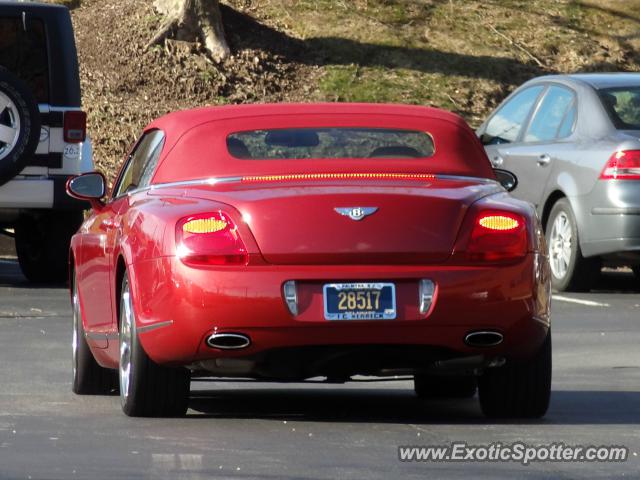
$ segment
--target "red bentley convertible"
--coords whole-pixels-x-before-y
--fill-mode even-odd
[[[299,381],[319,377],[341,382],[357,375],[376,376],[414,375],[416,394],[426,397],[463,397],[478,394],[483,412],[488,416],[537,417],[547,412],[551,382],[550,283],[544,239],[533,207],[508,195],[517,180],[506,171],[494,172],[478,139],[459,116],[435,109],[409,106],[352,104],[309,104],[214,107],[168,114],[148,126],[129,155],[107,199],[104,177],[95,172],[70,179],[67,189],[72,196],[90,201],[93,211],[73,238],[70,257],[73,310],[73,391],[79,394],[102,394],[119,388],[124,413],[133,416],[176,416],[187,411],[191,377],[238,377],[269,381]]]

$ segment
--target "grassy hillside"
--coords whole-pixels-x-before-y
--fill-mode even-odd
[[[211,63],[199,48],[177,42],[145,51],[143,47],[161,21],[151,7],[151,0],[58,0],[76,7],[73,12],[80,55],[85,106],[89,112],[99,165],[109,174],[144,123],[166,111],[206,104],[265,101],[363,101],[425,104],[458,111],[474,126],[517,84],[540,74],[581,71],[640,71],[640,0],[226,0],[223,14],[234,57],[221,66]]]
[[[334,0],[284,1],[251,1],[251,13],[261,21],[293,37],[303,39],[311,51],[312,63],[322,68],[314,87],[320,98],[341,101],[394,101],[434,105],[458,111],[472,123],[477,123],[491,107],[515,86],[533,76],[549,73],[600,70],[638,70],[640,63],[638,48],[640,44],[640,1],[632,0],[582,2],[562,0],[484,0],[480,1],[460,0],[372,0],[338,1]]]

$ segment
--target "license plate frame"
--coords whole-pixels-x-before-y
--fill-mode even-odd
[[[329,283],[323,285],[323,296],[324,316],[326,320],[337,321],[366,321],[393,320],[397,317],[396,294],[395,284],[390,282],[348,282],[346,283]],[[335,299],[339,296],[339,292],[345,290],[357,292],[370,292],[379,291],[381,299],[384,304],[377,309],[373,310],[363,310],[362,308],[350,309],[342,312],[334,311],[337,309],[331,307],[330,303],[335,305]],[[371,300],[371,296],[365,298],[365,302]]]

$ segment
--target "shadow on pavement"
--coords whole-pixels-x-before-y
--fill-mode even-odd
[[[54,288],[67,289],[69,286],[62,284],[36,284],[28,282],[23,275],[16,259],[7,257],[0,257],[0,287],[7,287],[25,289],[38,289],[45,288],[50,289]]]
[[[592,290],[593,293],[636,293],[640,292],[640,280],[631,271],[615,270],[609,271],[606,270],[602,272],[596,284]]]
[[[340,385],[331,390],[322,388],[312,389],[302,389],[275,387],[271,390],[257,389],[192,391],[190,408],[204,415],[192,415],[192,419],[204,416],[222,418],[254,418],[307,421],[338,422],[410,423],[417,424],[516,424],[579,425],[600,424],[627,425],[640,424],[640,392],[620,391],[553,391],[550,408],[545,418],[537,420],[488,420],[482,416],[477,399],[425,400],[418,399],[409,388],[361,389],[340,391]]]

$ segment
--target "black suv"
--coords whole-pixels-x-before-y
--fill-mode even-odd
[[[81,109],[81,97],[77,55],[72,24],[68,9],[63,6],[0,0],[0,232],[14,237],[18,258],[22,271],[31,282],[58,282],[67,279],[68,251],[70,238],[82,222],[85,204],[70,199],[65,193],[65,183],[69,176],[93,170],[91,141],[86,137],[86,115]]]

